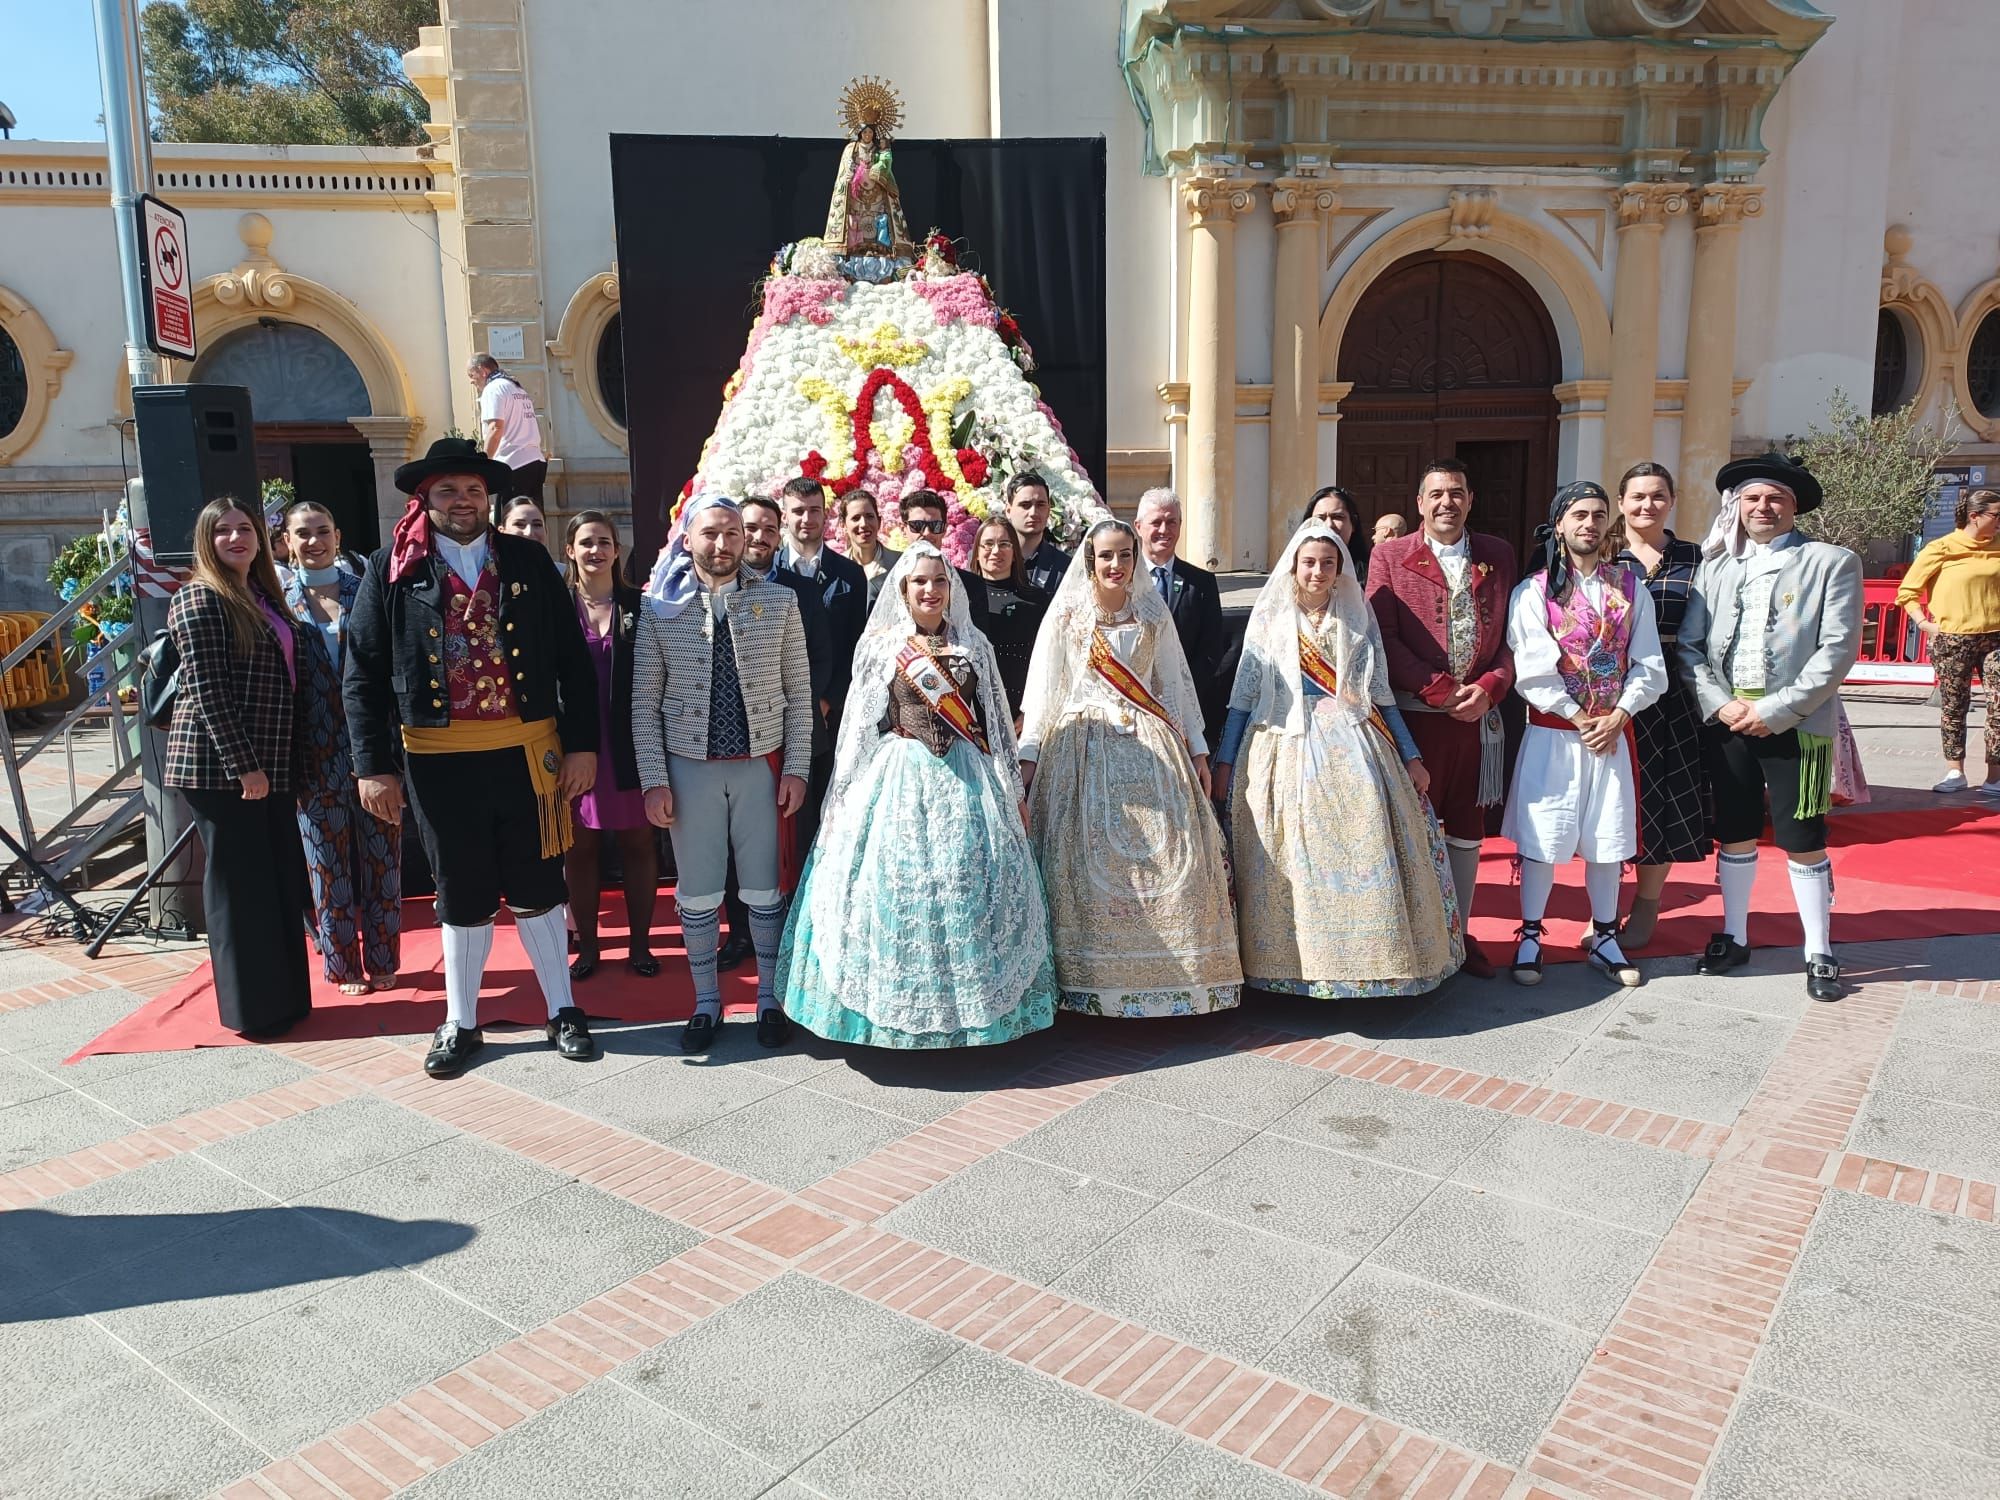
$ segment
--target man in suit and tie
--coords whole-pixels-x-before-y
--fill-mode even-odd
[[[780,567],[817,586],[826,610],[830,650],[829,670],[824,692],[829,707],[824,719],[830,743],[837,742],[839,725],[851,678],[854,651],[866,627],[869,605],[867,577],[857,563],[824,545],[826,506],[824,489],[817,480],[801,475],[785,483],[777,497],[782,515],[783,544],[776,559]],[[816,819],[831,777],[832,756],[814,759],[807,798]]]
[[[1047,482],[1037,471],[1030,469],[1015,474],[1004,488],[1005,510],[1021,539],[1023,568],[1029,582],[1046,594],[1053,594],[1072,561],[1070,554],[1046,539],[1045,533],[1051,516],[1052,504]]]
[[[1195,683],[1210,744],[1218,739],[1234,674],[1236,651],[1226,637],[1216,575],[1175,555],[1183,520],[1183,504],[1170,488],[1153,488],[1141,495],[1134,522],[1144,556],[1145,579],[1168,605]]]
[[[1509,603],[1516,579],[1516,559],[1506,542],[1468,529],[1473,496],[1464,466],[1454,458],[1433,461],[1420,478],[1417,505],[1421,523],[1417,533],[1380,543],[1371,554],[1367,593],[1381,629],[1391,688],[1431,776],[1430,796],[1444,831],[1462,918],[1470,925],[1486,808],[1504,801],[1504,734],[1498,706],[1514,685],[1512,655],[1505,638]],[[1468,934],[1463,969],[1478,978],[1492,978],[1493,965]]]
[[[1767,807],[1775,844],[1786,853],[1788,874],[1803,931],[1808,995],[1816,1001],[1837,1001],[1844,995],[1829,935],[1833,888],[1826,833],[1841,684],[1857,658],[1862,632],[1863,568],[1849,549],[1807,539],[1795,522],[1823,502],[1822,485],[1798,460],[1775,452],[1726,464],[1717,475],[1723,524],[1704,546],[1675,648],[1679,674],[1693,691],[1703,718],[1703,760],[1714,794],[1719,884],[1724,904],[1724,930],[1709,942],[1696,972],[1715,976],[1748,964],[1747,920]]]

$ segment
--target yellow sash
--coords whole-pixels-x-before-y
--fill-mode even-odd
[[[1312,679],[1329,697],[1338,697],[1338,676],[1332,664],[1328,662],[1312,638],[1302,632],[1297,637],[1302,676]],[[1378,707],[1371,707],[1369,722],[1393,747],[1395,739]]]
[[[554,719],[525,722],[511,715],[504,719],[459,721],[440,727],[404,726],[401,732],[405,749],[412,754],[469,753],[518,747],[523,749],[538,806],[542,858],[558,857],[568,850],[573,839],[569,802],[560,794],[559,777],[563,753]]]
[[[1118,659],[1102,629],[1095,629],[1093,633],[1088,657],[1089,665],[1120,695],[1139,708],[1155,716],[1172,728],[1173,722],[1170,716],[1152,695],[1143,681]]]
[[[958,689],[945,668],[929,650],[913,642],[906,645],[898,655],[897,664],[900,675],[925,701],[936,715],[961,737],[983,753],[991,754],[990,745],[970,706]]]

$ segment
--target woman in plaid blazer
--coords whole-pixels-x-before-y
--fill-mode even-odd
[[[195,523],[193,575],[170,607],[167,628],[180,658],[179,685],[170,730],[165,782],[185,794],[205,846],[204,900],[218,1009],[222,1024],[255,1038],[283,1034],[311,1009],[303,921],[311,906],[305,862],[295,811],[297,626],[283,601],[261,516],[226,497],[209,502]]]

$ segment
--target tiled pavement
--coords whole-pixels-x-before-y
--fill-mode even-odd
[[[1260,999],[1233,1016],[1143,1024],[1065,1018],[1054,1032],[994,1051],[895,1057],[811,1044],[764,1054],[737,1024],[710,1060],[683,1059],[671,1028],[604,1028],[599,1062],[563,1064],[531,1033],[491,1033],[484,1065],[449,1085],[420,1078],[413,1039],[59,1061],[192,960],[164,950],[86,960],[0,929],[0,1495],[452,1496],[987,1497],[1261,1500],[1278,1497],[1952,1497],[2000,1495],[2000,938],[1878,944],[1845,953],[1858,990],[1839,1008],[1808,1005],[1789,954],[1761,954],[1747,975],[1711,983],[1666,960],[1631,994],[1561,966],[1537,992],[1458,979],[1424,1002],[1363,1007]]]

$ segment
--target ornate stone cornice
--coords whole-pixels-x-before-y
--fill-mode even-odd
[[[1279,227],[1316,224],[1320,217],[1337,212],[1340,202],[1339,195],[1330,183],[1323,179],[1286,176],[1277,178],[1268,185],[1272,209]]]
[[[1631,183],[1614,190],[1613,199],[1620,231],[1635,228],[1661,229],[1668,218],[1686,212],[1689,205],[1686,191],[1677,184]]]
[[[1760,216],[1763,211],[1763,188],[1744,184],[1712,184],[1701,189],[1694,205],[1697,231],[1738,228],[1743,220]]]
[[[1185,178],[1181,185],[1182,202],[1189,214],[1191,223],[1197,227],[1211,227],[1233,224],[1236,216],[1250,209],[1254,200],[1250,183],[1235,178],[1203,176]]]

